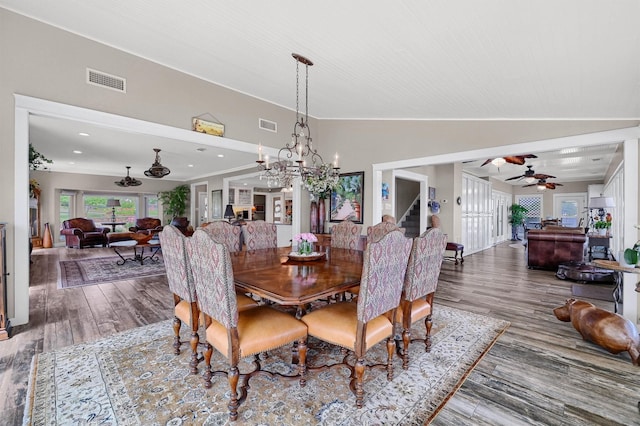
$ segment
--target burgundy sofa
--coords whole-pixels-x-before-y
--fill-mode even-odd
[[[527,232],[527,264],[528,268],[552,269],[556,271],[560,263],[573,261],[578,262],[583,262],[584,260],[587,238],[583,230],[578,228],[569,230],[555,229],[541,229],[543,230],[532,229]]]

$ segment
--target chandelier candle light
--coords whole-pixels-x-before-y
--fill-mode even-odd
[[[311,133],[308,121],[308,68],[314,63],[300,54],[292,53],[293,57],[296,61],[296,120],[293,131],[291,141],[279,150],[277,160],[270,163],[268,155],[263,156],[261,143],[258,149],[258,170],[261,171],[260,179],[266,179],[269,187],[273,184],[288,188],[292,186],[293,180],[297,177],[302,178],[302,183],[311,193],[313,197],[321,197],[326,194],[337,185],[339,172],[337,152],[333,164],[324,162],[317,150],[313,148]],[[299,110],[299,66],[301,62],[305,67],[305,111],[303,116]],[[323,186],[319,182],[326,182]]]

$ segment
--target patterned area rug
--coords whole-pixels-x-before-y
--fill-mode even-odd
[[[153,262],[148,259],[144,261],[143,266],[138,262],[127,261],[124,265],[119,265],[115,262],[122,260],[116,256],[93,258],[78,260],[67,260],[58,262],[60,271],[59,275],[58,288],[65,288],[97,284],[100,283],[117,281],[165,274],[165,268],[161,254],[157,255],[158,262]]]
[[[93,343],[72,346],[52,352],[35,355],[32,364],[23,425],[101,424],[108,425],[221,425],[230,423],[226,406],[228,401],[228,380],[224,377],[214,377],[212,389],[204,389],[201,375],[189,375],[189,349],[185,344],[179,356],[173,356],[171,320],[128,331]],[[425,353],[423,345],[419,341],[410,345],[411,359],[409,371],[402,370],[400,358],[394,357],[394,379],[388,383],[385,371],[380,369],[368,370],[365,377],[365,407],[359,410],[355,406],[355,398],[348,386],[348,369],[337,367],[321,372],[309,371],[306,387],[300,388],[297,382],[263,376],[251,378],[247,399],[240,407],[237,425],[359,425],[374,424],[397,425],[420,425],[429,422],[463,382],[474,367],[508,326],[507,322],[439,305],[434,313],[433,344],[431,353]],[[338,348],[309,339],[308,365],[325,363],[327,359],[337,361],[343,359]],[[262,366],[270,371],[290,372],[290,349],[271,350]],[[366,359],[370,362],[383,362],[386,357],[386,348],[383,341],[370,351]],[[217,369],[226,369],[227,365],[223,357],[214,351],[212,365]],[[251,371],[250,362],[243,360],[240,366],[241,371]],[[417,326],[413,337],[425,336]]]

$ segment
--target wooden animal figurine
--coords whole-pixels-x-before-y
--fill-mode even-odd
[[[565,305],[554,309],[555,316],[560,320],[566,322],[570,321],[576,330],[582,335],[583,339],[594,343],[614,354],[626,351],[628,352],[634,365],[639,365],[640,355],[640,339],[637,328],[632,322],[618,314],[601,309],[588,302],[571,298],[566,301]]]

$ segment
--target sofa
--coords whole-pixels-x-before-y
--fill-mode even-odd
[[[157,218],[146,217],[136,219],[135,226],[129,228],[129,232],[139,233],[152,234],[156,234],[162,231],[163,227],[161,224],[161,220]]]
[[[527,264],[528,268],[535,268],[556,270],[561,263],[570,262],[583,262],[587,246],[587,236],[582,228],[568,228],[557,226],[550,226],[539,230],[535,229],[528,230],[527,235]]]
[[[60,233],[65,236],[66,243],[66,247],[71,248],[77,248],[81,249],[85,247],[101,245],[103,247],[107,247],[107,235],[110,230],[108,227],[97,227],[92,219],[80,218],[73,218],[62,222]]]

